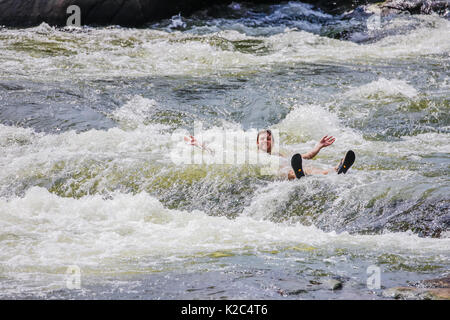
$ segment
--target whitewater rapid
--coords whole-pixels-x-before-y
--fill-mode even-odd
[[[379,30],[367,29],[366,22],[325,14],[301,3],[291,2],[281,5],[264,7],[237,13],[232,17],[178,16],[140,29],[113,27],[54,28],[45,24],[29,29],[0,28],[0,297],[204,298],[213,290],[199,286],[197,297],[186,283],[209,283],[218,290],[213,298],[279,298],[279,289],[302,278],[308,285],[337,277],[346,283],[341,298],[379,298],[365,288],[366,267],[373,265],[383,267],[385,287],[447,274],[450,266],[449,207],[449,51],[449,20],[436,16],[398,16],[384,20]],[[193,134],[195,125],[202,124],[201,139],[211,148],[231,155],[236,150],[255,160],[257,131],[266,128],[277,131],[279,148],[288,155],[309,150],[325,135],[335,135],[336,141],[311,162],[322,169],[334,167],[349,148],[357,154],[355,165],[347,175],[314,176],[291,182],[279,176],[263,174],[255,162],[215,165],[213,157],[187,145],[178,132]],[[67,268],[74,265],[81,269],[87,283],[80,292],[67,290],[64,280]],[[204,157],[204,164],[175,164],[173,151],[183,151]],[[324,289],[317,292],[306,287],[306,297],[333,298],[332,293]],[[249,137],[248,143],[235,143],[234,137]],[[332,35],[344,30],[350,34],[344,39]]]

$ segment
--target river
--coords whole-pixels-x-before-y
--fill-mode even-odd
[[[139,28],[104,27],[54,28],[45,24],[29,29],[0,28],[0,298],[65,299],[384,299],[383,289],[448,275],[450,264],[450,77],[450,21],[436,15],[400,15],[371,20],[362,15],[351,18],[326,14],[296,1],[277,5],[247,5],[235,3],[216,12],[203,11],[189,17],[178,16]],[[313,163],[320,168],[334,167],[349,148],[356,152],[356,162],[347,175],[310,176],[294,181],[263,174],[255,164],[176,164],[171,156],[173,150],[192,148],[173,136],[181,128],[192,134],[196,123],[202,124],[202,139],[213,148],[217,143],[213,138],[225,132],[256,137],[249,145],[234,145],[242,152],[254,148],[258,129],[277,130],[281,147],[291,153],[309,151],[325,134],[336,136],[336,143],[320,152]],[[81,279],[75,289],[68,286],[68,270],[78,270]],[[368,285],[374,267],[379,270],[380,286],[372,288]],[[331,290],[336,279],[343,287]]]

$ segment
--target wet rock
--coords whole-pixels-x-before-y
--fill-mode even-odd
[[[293,279],[288,279],[280,281],[280,285],[277,289],[278,293],[284,296],[299,295],[307,292],[311,290],[311,289],[306,281]]]
[[[412,287],[396,287],[385,290],[381,293],[384,297],[396,299],[409,299],[442,300],[450,300],[450,277],[446,277],[437,279],[425,280],[418,282]]]
[[[164,18],[169,18],[177,13],[187,14],[206,6],[209,2],[205,0],[182,1],[180,0],[167,0],[163,1],[159,0],[0,0],[0,25],[13,26],[29,26],[38,25],[44,22],[51,25],[64,26],[70,14],[66,12],[67,8],[72,5],[77,5],[81,11],[81,25],[107,25],[140,26],[146,22]],[[225,3],[225,0],[218,0],[214,3]]]
[[[393,14],[405,13],[414,14],[437,14],[445,16],[449,14],[450,6],[450,1],[446,0],[387,0],[387,1],[375,4],[365,6],[365,10],[372,13],[384,15]]]
[[[324,290],[339,290],[343,288],[343,281],[336,279],[326,279],[323,281],[311,280],[307,282],[299,280],[294,280],[284,281],[280,282],[280,287],[276,288],[278,293],[284,296],[298,295],[306,293],[311,291]]]
[[[398,299],[422,299],[424,298],[420,292],[415,288],[409,287],[393,287],[395,288],[391,288],[384,290],[381,295],[387,298]]]
[[[450,276],[447,277],[435,279],[425,280],[421,281],[416,285],[421,286],[422,286],[426,288],[450,288]]]
[[[215,0],[213,4],[206,0],[194,0],[188,1],[176,0],[53,0],[0,0],[0,25],[24,27],[38,25],[44,22],[51,25],[65,26],[71,14],[67,13],[67,8],[72,5],[78,6],[81,11],[81,25],[106,25],[141,26],[148,22],[171,17],[178,14],[185,16],[198,10],[219,5],[229,5],[233,0]],[[338,0],[334,1],[316,0],[304,0],[302,1],[311,4],[327,13],[340,14],[354,10],[366,5],[369,12],[380,10],[385,14],[408,12],[412,14],[424,14],[437,13],[443,15],[449,14],[449,0],[432,1],[428,0],[389,0],[380,4],[373,4],[379,0]],[[282,2],[281,0],[246,0],[251,3],[267,3],[272,4]]]
[[[400,299],[405,299],[410,300],[412,299],[417,300],[450,300],[450,289],[446,288],[442,288],[426,289],[410,287],[394,287],[396,288],[391,288],[383,291],[382,295],[387,298]]]
[[[436,279],[422,280],[414,285],[419,289],[424,291],[433,299],[446,300],[450,300],[450,276]]]
[[[316,7],[327,13],[334,14],[342,14],[349,11],[353,10],[363,5],[368,5],[366,4],[381,2],[378,0],[339,0],[335,1],[323,0],[302,0],[301,2],[312,4]]]
[[[0,25],[24,27],[39,25],[44,22],[51,25],[65,26],[69,15],[66,11],[70,5],[77,5],[81,10],[81,25],[109,25],[134,26],[141,26],[148,22],[171,17],[178,14],[185,16],[198,10],[220,5],[230,5],[233,0],[217,0],[213,2],[206,0],[132,0],[0,0]],[[345,12],[353,9],[360,5],[376,2],[378,0],[337,0],[332,2],[323,0],[303,0],[326,12],[336,14]],[[273,4],[283,2],[282,0],[245,0],[250,3],[266,3]]]
[[[340,280],[334,279],[330,279],[325,282],[326,287],[330,290],[337,290],[342,289],[342,282]]]
[[[450,300],[450,289],[446,288],[437,288],[435,289],[431,289],[427,290],[427,292],[433,299],[440,300]]]

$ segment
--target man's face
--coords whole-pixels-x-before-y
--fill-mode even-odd
[[[263,151],[266,152],[270,152],[271,150],[272,144],[272,140],[271,135],[270,135],[266,132],[259,134],[259,136],[258,149]]]

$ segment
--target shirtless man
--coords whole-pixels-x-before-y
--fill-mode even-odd
[[[329,146],[335,142],[335,137],[326,135],[322,138],[312,150],[304,154],[297,154],[292,157],[291,164],[293,169],[289,170],[287,177],[290,180],[301,177],[305,175],[316,175],[321,174],[326,175],[331,172],[334,171],[338,173],[346,173],[353,163],[355,158],[354,152],[350,150],[336,167],[326,170],[321,169],[309,166],[302,167],[302,159],[312,159],[319,153],[321,149]],[[259,151],[285,158],[287,157],[282,154],[273,154],[272,151],[273,139],[271,130],[266,129],[258,132],[256,141],[258,150]],[[200,144],[192,135],[183,139],[189,144],[200,148],[207,151],[212,152],[204,143]]]
[[[335,168],[324,170],[310,166],[306,166],[305,168],[302,168],[301,163],[301,159],[312,159],[319,153],[321,149],[329,146],[335,142],[335,137],[326,135],[321,139],[313,149],[306,153],[301,155],[301,157],[298,157],[297,161],[300,161],[300,166],[303,170],[304,174],[309,175],[314,175],[321,174],[325,175],[333,171],[340,173],[346,173],[354,161],[354,155],[353,151],[349,151],[346,156]],[[257,144],[258,150],[267,153],[272,154],[271,150],[274,142],[273,139],[272,134],[270,130],[263,130],[258,132],[257,139]],[[288,174],[288,179],[291,180],[296,178],[296,174],[292,168]],[[347,160],[350,160],[349,165],[345,165]],[[278,156],[285,157],[283,154],[277,154]],[[299,178],[298,173],[297,178]],[[350,159],[353,157],[353,160]]]

